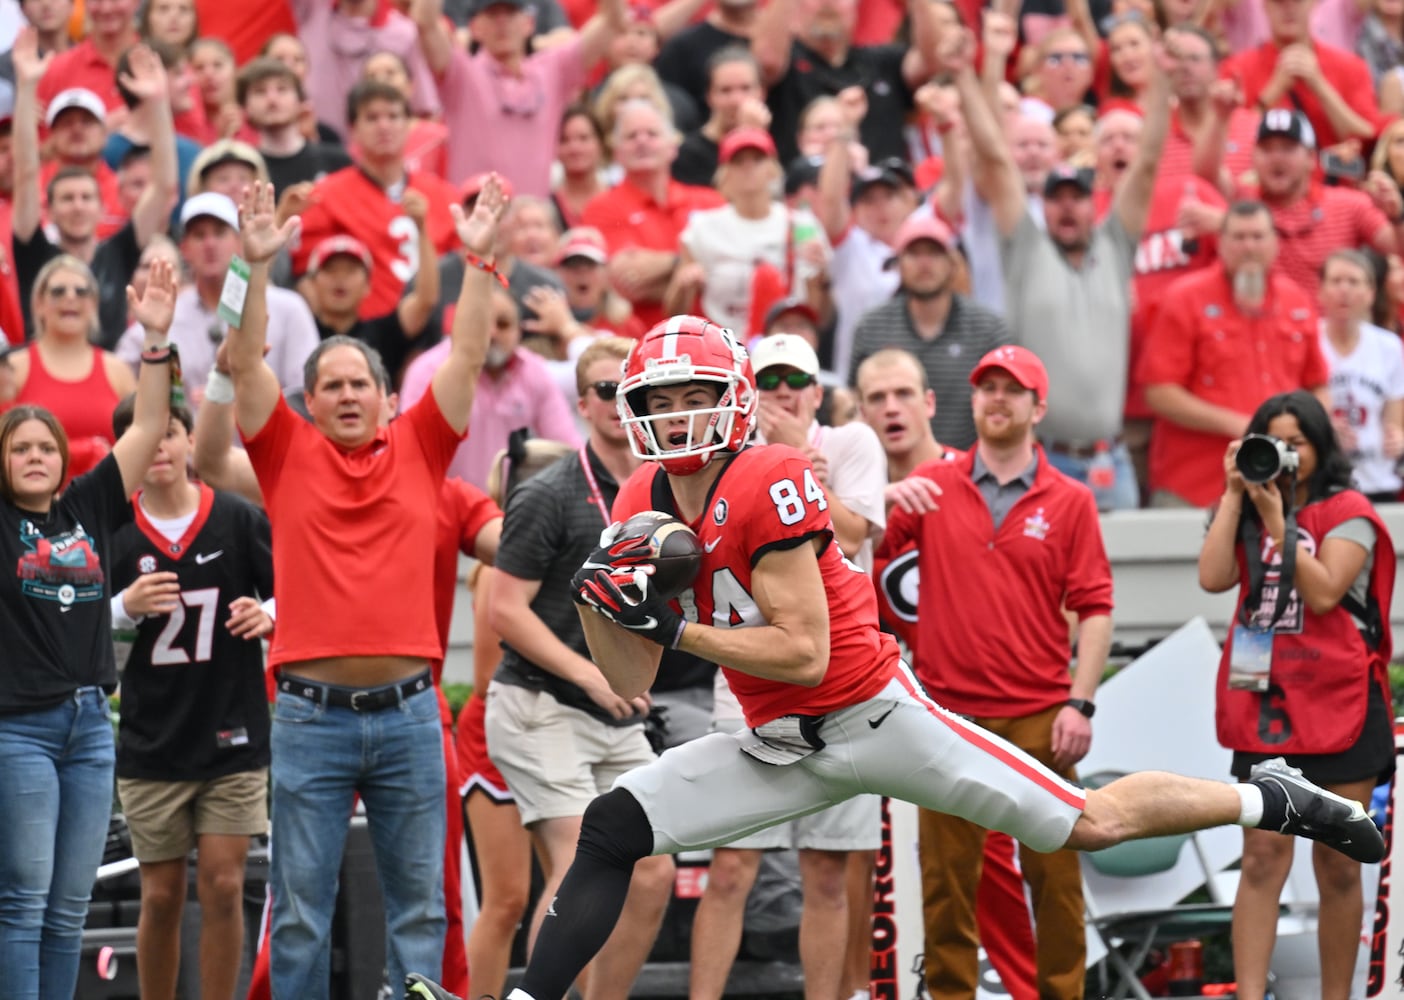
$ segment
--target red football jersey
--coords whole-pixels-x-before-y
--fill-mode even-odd
[[[416,274],[419,266],[416,225],[386,193],[384,189],[355,165],[329,174],[313,186],[312,203],[302,215],[301,233],[291,259],[295,274],[304,273],[312,252],[321,241],[333,235],[348,234],[363,242],[372,254],[371,288],[358,313],[363,320],[383,316],[394,310],[408,281]],[[432,174],[410,173],[407,186],[423,193],[430,200],[427,222],[436,251],[442,255],[458,243],[449,206],[459,199],[456,188]]]
[[[691,526],[703,544],[702,565],[694,584],[677,599],[686,619],[728,629],[767,625],[750,592],[753,565],[769,550],[791,547],[819,535],[829,542],[818,558],[829,612],[830,660],[824,680],[813,688],[760,678],[721,665],[750,725],[757,726],[786,714],[819,715],[852,705],[876,695],[895,676],[899,653],[894,640],[878,629],[876,597],[867,574],[844,558],[834,540],[827,501],[804,454],[788,446],[772,445],[747,448],[732,458],[712,488],[706,511]],[[621,488],[613,509],[614,520],[624,520],[640,511],[656,510],[677,515],[667,476],[659,466],[646,462]]]

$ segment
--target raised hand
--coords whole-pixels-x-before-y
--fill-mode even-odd
[[[507,207],[508,200],[499,177],[494,173],[488,177],[477,198],[472,215],[467,215],[459,204],[451,205],[451,212],[457,233],[465,249],[479,257],[488,258],[493,254],[498,227]]]
[[[138,44],[131,49],[128,55],[129,71],[120,75],[121,84],[143,104],[153,101],[167,100],[169,96],[168,78],[164,67],[158,55],[146,44]]]
[[[1007,14],[995,9],[985,9],[983,13],[982,38],[986,54],[1007,60],[1017,46],[1017,28],[1014,18]]]
[[[427,219],[429,208],[428,198],[421,192],[412,188],[406,188],[400,203],[402,211],[422,229]]]
[[[243,245],[243,257],[250,264],[267,262],[277,255],[294,235],[301,224],[300,216],[294,215],[279,224],[275,213],[274,190],[271,184],[255,181],[245,192],[243,201],[239,208],[240,229]]]
[[[179,288],[172,263],[164,258],[156,258],[152,263],[144,294],[138,299],[134,287],[127,285],[127,296],[130,315],[150,333],[164,335],[172,323],[176,296]]]
[[[38,50],[38,37],[34,29],[26,27],[18,33],[12,47],[12,54],[16,83],[22,86],[29,85],[36,85],[45,74],[51,63],[54,55],[52,51],[40,56]]]
[[[952,28],[942,32],[938,49],[938,55],[940,62],[940,69],[948,73],[957,74],[969,69],[973,69],[976,46],[974,33],[969,28]]]

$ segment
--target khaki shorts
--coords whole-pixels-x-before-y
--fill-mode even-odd
[[[186,857],[196,846],[198,837],[205,835],[255,836],[268,832],[268,771],[264,768],[253,771],[238,772],[205,782],[168,782],[140,779],[118,778],[119,799],[131,834],[134,854],[139,862],[151,863]]]
[[[523,825],[547,819],[581,816],[593,798],[609,790],[620,775],[657,759],[644,734],[643,725],[611,726],[577,709],[561,705],[551,694],[493,681],[487,692],[485,723],[488,751],[517,801]]]

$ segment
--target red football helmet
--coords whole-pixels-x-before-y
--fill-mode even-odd
[[[745,444],[753,431],[757,401],[753,369],[747,352],[733,332],[700,317],[678,315],[654,326],[634,346],[626,362],[617,397],[621,419],[635,457],[659,462],[669,474],[690,475],[705,467],[717,451],[736,452]],[[647,389],[695,382],[716,384],[720,395],[714,407],[650,414],[646,405]],[[696,421],[689,418],[685,441],[660,442],[656,426],[664,421],[707,414],[706,426],[697,432]]]

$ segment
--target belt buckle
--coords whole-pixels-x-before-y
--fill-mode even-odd
[[[350,695],[350,708],[354,711],[361,712],[369,710],[369,706],[363,706],[359,699],[364,699],[369,700],[372,692],[362,689],[353,691]]]

